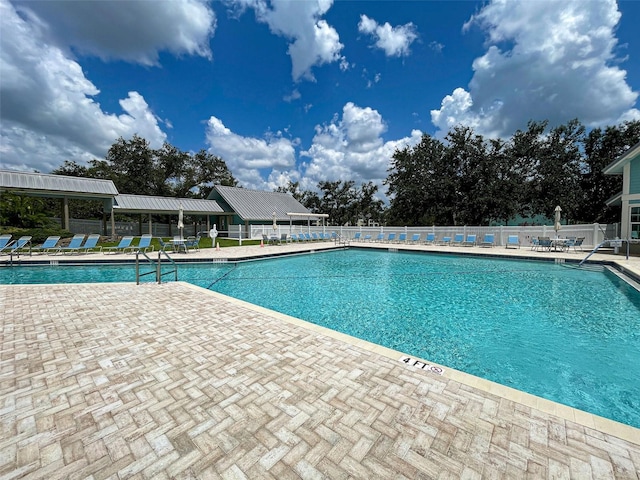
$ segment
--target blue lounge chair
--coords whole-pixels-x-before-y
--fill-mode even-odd
[[[356,232],[353,238],[353,241],[360,241],[361,237],[361,232]]]
[[[418,234],[413,234],[412,239],[411,237],[411,242],[415,244],[415,243],[419,243],[421,234],[417,233]]]
[[[309,233],[305,233],[304,236],[306,241],[312,241],[312,238],[310,234]]]
[[[507,241],[505,247],[506,248],[511,248],[511,247],[520,249],[520,243],[518,235],[510,235],[507,237]]]
[[[483,240],[480,244],[480,246],[485,247],[493,247],[495,244],[495,235],[493,234],[485,234]]]
[[[57,249],[57,244],[61,237],[59,236],[49,236],[41,245],[35,246],[31,248],[31,253],[42,253],[40,254],[48,253]]]
[[[450,236],[444,236],[440,242],[440,245],[451,245],[452,239]]]
[[[311,236],[314,241],[320,241],[321,239],[316,232],[312,232]]]
[[[75,252],[77,253],[82,245],[85,238],[85,234],[76,234],[71,240],[67,246],[61,247],[56,248],[54,252],[52,249],[52,253],[58,253]]]
[[[0,252],[2,252],[11,242],[12,235],[10,234],[2,234],[4,235],[0,235]]]
[[[395,241],[396,235],[396,233],[392,232],[393,233],[389,233],[387,237],[387,242],[391,243],[391,242]]]
[[[451,245],[456,246],[461,246],[463,243],[464,239],[464,235],[462,234],[455,234],[453,241],[451,241]]]
[[[82,246],[78,249],[78,253],[90,253],[96,251],[94,250],[102,251],[102,246],[98,247],[97,244],[100,239],[100,234],[90,234],[87,238]]]
[[[473,234],[469,234],[468,236],[467,234],[466,240],[461,243],[461,245],[466,246],[475,246],[476,244],[477,239],[477,235]]]
[[[436,237],[435,233],[428,233],[426,236],[425,240],[425,244],[432,244],[432,245],[436,243]]]
[[[132,252],[143,252],[145,253],[149,251],[153,251],[154,247],[151,243],[153,236],[150,234],[143,234],[139,240],[138,245],[131,247]]]
[[[121,238],[121,239],[118,245],[110,247],[106,247],[103,251],[105,253],[117,253],[126,252],[127,250],[131,251],[133,247],[132,248],[131,244],[134,238],[133,236],[125,236]]]
[[[398,242],[406,243],[407,239],[407,234],[405,233],[400,233],[398,237]]]
[[[32,236],[23,236],[14,242],[9,242],[4,248],[0,250],[1,253],[6,254],[20,254],[24,250],[28,248],[30,252],[30,243]]]
[[[384,235],[385,234],[382,233],[378,234],[375,240],[377,242],[382,242],[384,239]]]
[[[368,242],[370,242],[372,239],[372,235],[368,234],[365,234],[363,241]]]

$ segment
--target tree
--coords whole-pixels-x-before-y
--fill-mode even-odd
[[[186,153],[167,142],[158,150],[150,149],[149,142],[135,134],[132,139],[126,140],[121,137],[110,147],[105,160],[92,160],[87,168],[70,161],[65,161],[64,165],[52,173],[106,179],[112,180],[120,193],[162,196],[206,198],[215,184],[230,186],[236,186],[237,182],[223,160],[203,150],[193,154]]]
[[[0,225],[9,225],[21,228],[37,228],[49,226],[50,223],[44,199],[18,195],[11,192],[3,192],[0,196]]]
[[[608,207],[605,201],[622,191],[622,180],[621,176],[605,175],[602,170],[612,161],[621,155],[628,149],[640,141],[640,120],[632,122],[625,122],[621,125],[608,127],[604,130],[597,128],[590,131],[585,140],[584,151],[584,162],[581,188],[583,195],[581,200],[580,211],[583,220],[606,223],[620,221],[620,209],[615,207]]]
[[[580,187],[581,173],[581,155],[580,148],[583,142],[585,127],[577,120],[571,120],[566,124],[555,127],[548,133],[547,138],[540,151],[536,177],[533,182],[533,194],[532,202],[535,206],[534,213],[542,214],[548,218],[553,218],[555,207],[560,204],[564,218],[575,221],[580,215],[578,211],[581,197]]]
[[[388,176],[384,183],[388,186],[387,194],[391,197],[390,206],[387,215],[390,223],[395,224],[415,225],[437,223],[446,223],[451,217],[451,209],[446,203],[452,196],[455,189],[451,168],[444,160],[445,148],[442,142],[426,134],[422,138],[420,143],[412,148],[406,147],[394,153]]]

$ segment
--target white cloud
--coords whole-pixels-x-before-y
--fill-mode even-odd
[[[290,40],[288,51],[292,61],[292,76],[294,81],[298,81],[303,78],[311,81],[315,81],[312,71],[312,67],[339,61],[342,69],[348,64],[340,53],[343,47],[339,40],[338,32],[321,18],[333,4],[333,0],[310,0],[304,1],[286,0],[228,0],[227,4],[241,12],[250,7],[254,9],[257,20],[268,25],[272,33],[286,38]]]
[[[387,56],[396,56],[398,57],[410,55],[410,46],[418,37],[415,26],[411,22],[404,25],[393,27],[387,22],[380,24],[362,13],[358,28],[360,32],[369,35],[375,39],[375,46],[383,50]]]
[[[207,123],[206,140],[210,147],[209,152],[223,159],[233,174],[243,186],[253,188],[265,188],[265,182],[261,175],[261,171],[268,173],[274,169],[291,169],[295,167],[295,147],[298,141],[284,138],[280,132],[274,134],[270,133],[263,138],[244,137],[233,132],[224,125],[222,121],[214,116],[211,116]]]
[[[35,168],[45,172],[62,165],[65,160],[83,161],[94,158],[103,158],[109,148],[118,137],[130,138],[135,132],[144,137],[155,147],[159,147],[167,137],[158,127],[158,120],[140,94],[131,91],[126,99],[119,100],[123,113],[119,115],[104,113],[95,98],[99,93],[98,88],[85,77],[79,64],[66,56],[62,50],[47,43],[40,35],[42,24],[29,22],[20,17],[10,3],[5,0],[0,0],[0,68],[2,75],[0,86],[0,133],[2,140],[2,168]]]
[[[215,14],[206,1],[197,0],[176,0],[160,2],[122,0],[114,1],[15,1],[16,8],[34,24],[38,16],[43,26],[40,32],[46,42],[55,44],[61,48],[73,47],[78,53],[92,55],[105,59],[120,59],[146,65],[157,65],[159,51],[167,51],[177,55],[197,55],[210,58],[209,38],[213,35],[216,24]]]
[[[617,43],[614,32],[621,15],[614,0],[591,1],[587,2],[578,0],[525,2],[513,0],[496,0],[486,6],[465,25],[465,30],[477,24],[488,36],[486,54],[475,59],[472,66],[474,73],[468,89],[457,88],[442,100],[441,109],[431,111],[433,124],[445,133],[456,124],[470,125],[479,133],[491,136],[510,136],[517,128],[525,128],[529,120],[549,120],[551,124],[561,124],[575,117],[588,126],[598,126],[618,123],[621,119],[640,118],[640,112],[633,108],[638,96],[626,82],[626,72],[615,65],[614,49]]]
[[[382,135],[387,129],[380,113],[368,107],[362,108],[350,102],[343,107],[342,120],[336,115],[330,123],[322,126],[317,126],[312,145],[307,151],[301,152],[301,155],[309,158],[301,183],[302,188],[315,190],[319,181],[326,180],[353,180],[358,184],[363,182],[372,181],[383,189],[382,182],[386,177],[391,158],[397,148],[418,144],[423,134],[417,130],[412,131],[410,137],[384,142]]]

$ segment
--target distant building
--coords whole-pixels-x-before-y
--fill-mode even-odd
[[[279,225],[308,225],[319,220],[323,221],[327,216],[326,214],[317,214],[310,211],[288,193],[261,191],[242,188],[216,185],[213,189],[208,198],[217,202],[225,212],[216,217],[215,222],[219,231],[226,231],[233,232],[239,230],[237,226],[242,225],[243,237],[250,236],[250,225],[269,225],[275,223]]]

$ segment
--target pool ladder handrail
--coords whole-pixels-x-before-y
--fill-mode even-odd
[[[606,239],[600,243],[577,265],[580,267],[594,254],[596,253],[598,249],[609,243],[610,239]]]
[[[156,282],[161,285],[162,281],[162,276],[169,274],[174,273],[174,281],[178,281],[178,267],[174,260],[170,257],[166,251],[162,250],[158,250],[158,258],[156,262],[148,256],[145,252],[138,250],[136,253],[135,270],[136,268],[136,284],[139,285],[140,281],[140,277],[155,273],[156,277]],[[146,259],[148,263],[154,267],[154,269],[148,272],[140,273],[140,266],[139,255],[141,255]],[[163,254],[173,267],[173,269],[162,273],[162,256]]]
[[[348,238],[344,238],[341,234],[337,234],[334,239],[335,246],[336,245],[350,246],[350,241]]]

